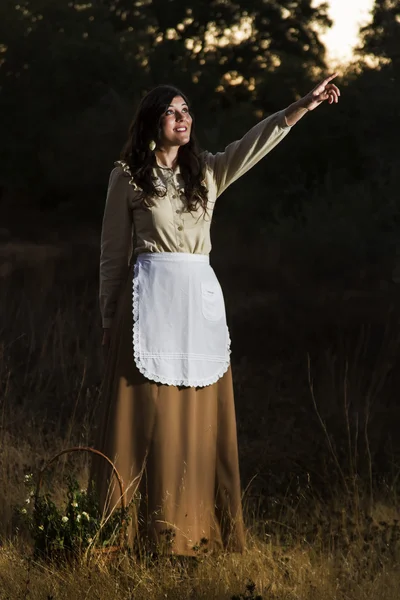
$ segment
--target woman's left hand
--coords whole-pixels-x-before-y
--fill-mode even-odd
[[[338,73],[334,73],[327,77],[310,92],[300,100],[303,107],[310,111],[314,110],[317,107],[323,102],[327,100],[329,104],[338,103],[340,94],[340,89],[330,81],[336,77]]]

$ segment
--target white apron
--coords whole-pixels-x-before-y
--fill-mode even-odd
[[[220,285],[206,255],[183,253],[143,253],[138,256],[134,267],[133,288],[133,334],[134,360],[140,372],[148,379],[168,385],[194,387],[203,387],[216,382],[227,371],[230,361],[230,339],[226,319],[224,299]]]

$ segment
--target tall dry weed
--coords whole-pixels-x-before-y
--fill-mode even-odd
[[[140,565],[121,555],[121,563],[110,567],[99,563],[79,566],[73,571],[50,564],[31,563],[29,540],[13,528],[13,506],[24,501],[23,475],[41,467],[48,458],[69,445],[91,445],[101,384],[100,326],[97,305],[96,255],[90,251],[60,256],[48,267],[46,260],[30,266],[14,264],[0,286],[0,536],[0,599],[7,598],[123,598],[227,598],[246,594],[246,582],[254,580],[256,593],[267,599],[395,599],[399,580],[394,567],[399,558],[398,522],[399,446],[396,435],[399,412],[398,398],[398,310],[389,294],[356,297],[345,290],[317,289],[313,286],[271,289],[268,271],[254,279],[238,270],[221,270],[233,340],[233,366],[248,545],[245,555],[202,556],[193,567],[168,563]],[[83,483],[87,477],[88,464],[85,459],[63,463],[54,477],[62,498],[65,473],[73,469]],[[248,288],[243,292],[241,285],[246,275]]]

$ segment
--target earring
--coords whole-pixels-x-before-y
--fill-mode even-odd
[[[156,142],[153,140],[151,140],[149,144],[149,148],[152,153],[155,150],[156,146]]]

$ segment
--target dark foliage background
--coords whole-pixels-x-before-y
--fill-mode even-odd
[[[97,268],[99,233],[108,175],[124,141],[128,125],[140,96],[159,82],[173,82],[192,98],[202,145],[211,150],[221,149],[262,117],[284,107],[308,91],[328,70],[318,31],[330,25],[325,4],[313,9],[311,0],[247,1],[125,0],[82,2],[59,0],[2,0],[0,7],[0,280],[1,318],[0,386],[4,435],[22,435],[28,419],[53,440],[71,439],[71,417],[78,435],[90,438],[101,376],[100,325],[97,304]],[[359,54],[337,82],[343,92],[339,106],[324,106],[302,120],[279,147],[220,198],[213,226],[213,261],[224,288],[233,341],[233,355],[243,479],[245,484],[258,472],[257,489],[265,496],[299,477],[311,478],[321,487],[361,481],[371,497],[371,482],[380,481],[380,491],[397,483],[400,454],[398,435],[400,231],[400,156],[398,138],[400,123],[400,1],[376,0],[371,23],[361,31]],[[248,30],[239,44],[231,36],[242,26]]]

